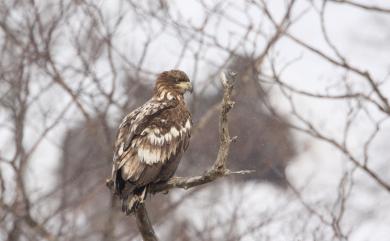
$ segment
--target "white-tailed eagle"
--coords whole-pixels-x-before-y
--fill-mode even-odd
[[[114,193],[120,197],[122,201],[122,209],[126,214],[130,214],[134,212],[139,204],[144,201],[147,193],[147,188],[149,184],[166,181],[174,175],[184,151],[188,148],[192,124],[191,116],[184,101],[183,95],[188,91],[192,91],[192,86],[188,77],[183,71],[177,70],[170,70],[159,74],[157,78],[153,97],[147,102],[124,117],[118,129],[115,143],[113,160],[112,177],[108,181],[108,185],[114,189]]]

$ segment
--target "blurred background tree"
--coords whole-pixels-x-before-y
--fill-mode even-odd
[[[167,69],[179,68],[187,72],[195,87],[195,92],[188,99],[195,125],[191,144],[179,168],[178,175],[187,176],[200,174],[212,164],[218,147],[217,115],[221,91],[217,75],[224,69],[231,69],[238,73],[234,96],[236,103],[230,117],[231,134],[238,136],[238,142],[231,146],[229,165],[232,170],[255,169],[256,173],[220,180],[213,184],[185,191],[173,190],[166,195],[157,194],[147,202],[158,236],[165,240],[388,240],[390,178],[388,156],[388,139],[390,104],[388,27],[390,22],[390,4],[386,1],[291,0],[265,1],[136,1],[130,0],[106,1],[70,0],[38,1],[4,0],[0,5],[0,240],[140,240],[133,219],[123,216],[105,185],[105,179],[111,172],[112,145],[116,128],[122,117],[150,97],[156,74]]]

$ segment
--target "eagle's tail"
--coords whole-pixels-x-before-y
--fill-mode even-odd
[[[145,187],[136,188],[131,196],[122,197],[122,211],[126,213],[126,215],[134,214],[137,209],[138,209],[139,205],[143,203],[146,198],[147,192],[147,186],[143,186]]]

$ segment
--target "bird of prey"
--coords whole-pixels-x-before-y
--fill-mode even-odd
[[[176,170],[183,154],[189,144],[192,124],[191,115],[184,101],[183,95],[187,92],[192,92],[192,86],[188,77],[183,71],[177,70],[171,70],[160,73],[157,78],[152,98],[144,104],[124,117],[118,129],[115,143],[113,161],[112,175],[107,184],[114,189],[114,193],[118,195],[122,201],[122,210],[128,215],[134,212],[137,208],[145,199],[147,192],[148,185],[159,182],[163,182],[172,177]]]

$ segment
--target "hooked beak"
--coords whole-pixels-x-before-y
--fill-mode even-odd
[[[191,83],[189,82],[182,82],[176,85],[183,90],[183,92],[189,91],[191,93],[193,92],[193,88]]]

